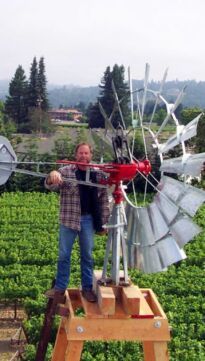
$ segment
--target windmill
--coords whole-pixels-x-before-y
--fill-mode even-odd
[[[129,266],[140,268],[143,272],[150,273],[162,271],[172,264],[178,262],[186,257],[183,247],[200,232],[200,229],[191,219],[195,214],[200,205],[205,201],[205,192],[186,183],[188,177],[193,177],[200,176],[205,160],[205,153],[195,154],[191,154],[187,149],[186,142],[197,134],[197,127],[202,113],[185,126],[180,124],[175,114],[175,111],[185,95],[185,87],[179,94],[174,103],[168,103],[162,95],[164,85],[167,74],[166,70],[161,83],[159,91],[154,91],[148,88],[148,82],[149,66],[147,63],[146,67],[142,102],[140,102],[138,94],[142,91],[137,89],[138,108],[138,112],[143,135],[145,131],[150,134],[153,142],[153,147],[157,149],[160,162],[161,179],[156,188],[149,179],[155,180],[150,172],[151,178],[145,180],[152,185],[156,192],[153,202],[146,207],[139,207],[133,204],[126,198],[129,204],[127,208],[128,216],[128,236],[127,234]],[[152,131],[152,122],[159,102],[165,103],[167,115],[156,132]],[[155,98],[155,103],[152,115],[149,124],[143,125],[143,117],[146,98],[147,94],[152,94]],[[168,122],[171,121],[175,128],[175,133],[168,138],[164,143],[160,143],[160,134]],[[181,151],[181,157],[171,158],[167,156],[169,151],[175,149],[176,145]],[[180,179],[176,181],[176,176]]]
[[[187,151],[186,142],[196,135],[198,123],[202,115],[200,114],[188,124],[184,126],[180,124],[176,116],[175,112],[185,93],[185,89],[182,89],[174,103],[170,103],[164,98],[163,91],[167,73],[166,69],[158,91],[149,88],[149,78],[150,66],[146,64],[143,88],[133,90],[130,75],[130,92],[133,135],[137,128],[141,129],[145,156],[143,160],[136,159],[133,154],[134,144],[132,140],[130,130],[126,128],[120,105],[122,100],[118,98],[114,83],[112,85],[115,102],[112,114],[108,116],[100,103],[100,109],[105,121],[105,134],[116,158],[111,163],[93,164],[88,164],[85,184],[100,187],[113,187],[113,197],[114,203],[109,224],[107,225],[108,233],[103,270],[97,282],[101,287],[109,285],[120,286],[129,285],[128,268],[137,268],[146,273],[151,273],[163,271],[172,264],[178,262],[186,257],[183,246],[200,232],[200,228],[191,219],[199,207],[205,200],[205,192],[186,183],[186,177],[191,176],[199,176],[205,160],[205,153],[191,154]],[[12,172],[26,173],[35,176],[46,177],[47,174],[19,169],[16,155],[11,145],[7,139],[0,136],[0,184],[5,184]],[[131,201],[127,192],[127,182],[133,186],[133,192],[136,197],[135,178],[140,174],[145,180],[145,196],[148,184],[153,187],[156,194],[152,202],[147,206],[138,206],[137,200]],[[146,144],[147,134],[152,138],[153,148],[158,154],[161,163],[160,167],[161,177],[159,182],[153,175]],[[155,131],[153,125],[158,103],[166,104],[166,115],[159,128]],[[133,306],[124,288],[114,292],[119,292],[125,307],[130,310],[132,316],[143,317],[140,313],[133,314],[136,305]],[[154,108],[149,123],[144,124],[145,105],[149,95],[155,98]],[[172,121],[176,132],[167,140],[161,143],[160,135],[169,121]],[[93,169],[106,175],[104,184],[93,184],[90,180],[90,173]],[[182,155],[176,158],[167,158],[168,152],[176,147],[180,147]],[[116,110],[120,115],[120,121],[116,129],[111,122]],[[156,317],[149,304],[145,307],[145,318]],[[136,96],[138,110],[137,114],[138,120],[134,119],[133,103]],[[54,163],[24,162],[24,164],[36,164],[37,168],[41,165]],[[108,265],[111,252],[111,266],[110,277],[108,277]],[[172,174],[176,175],[182,180],[177,180],[169,176]],[[59,161],[59,165],[72,163],[73,162]],[[144,342],[144,352],[148,355],[147,346]],[[159,360],[154,355],[152,359],[147,356],[147,360]],[[155,321],[156,330],[162,326]],[[138,295],[141,303],[144,304],[144,298]],[[82,329],[78,328],[78,334],[83,333]],[[161,320],[165,321],[160,310]],[[123,276],[119,269],[123,267]],[[156,304],[150,293],[149,297]],[[105,310],[108,314],[114,312]],[[56,348],[60,342],[58,338]],[[63,181],[71,181],[69,178]],[[55,355],[54,360],[58,360]]]
[[[134,180],[140,174],[145,180],[145,196],[148,184],[152,187],[156,194],[152,202],[147,206],[137,206],[137,199],[131,201],[126,193],[125,187],[121,187],[123,196],[126,201],[126,215],[119,217],[114,223],[120,225],[124,221],[126,233],[128,267],[137,268],[146,273],[153,273],[165,270],[172,264],[182,260],[187,257],[182,247],[199,233],[200,229],[191,219],[205,199],[205,192],[186,183],[187,178],[200,176],[205,160],[205,153],[193,154],[187,151],[186,142],[197,135],[197,127],[202,113],[185,126],[180,124],[174,112],[181,102],[185,94],[185,88],[182,89],[174,103],[170,103],[163,97],[163,90],[167,74],[167,68],[164,74],[158,91],[149,88],[149,78],[150,66],[146,63],[144,86],[140,89],[132,90],[132,82],[130,77],[131,110],[133,130],[141,129],[144,146],[145,159],[143,160],[144,170],[137,168],[135,177],[130,178],[135,196],[137,192]],[[107,139],[111,139],[115,153],[118,163],[135,162],[138,166],[141,162],[133,156],[133,143],[128,147],[128,138],[130,131],[126,129],[120,106],[121,101],[119,99],[113,83],[115,102],[113,113],[108,117],[100,104],[101,112],[105,120],[105,132],[112,135]],[[152,173],[151,166],[149,162],[146,141],[146,133],[152,139],[152,152],[156,150],[160,160],[161,180],[157,180]],[[163,103],[166,107],[166,115],[156,132],[152,128],[153,120],[159,103]],[[150,121],[144,124],[144,114],[146,102],[148,95],[154,97],[155,101]],[[162,144],[159,137],[169,120],[176,131]],[[121,122],[118,129],[114,129],[112,125],[112,117],[115,111],[119,111]],[[180,148],[182,155],[172,159],[166,155],[176,147]],[[138,122],[134,120],[133,103],[133,96],[136,94]],[[110,240],[108,237],[107,249],[102,280],[105,279]],[[119,280],[116,274],[112,277],[116,284]],[[125,262],[125,281],[127,283],[126,262]],[[124,248],[122,244],[122,254],[126,260]],[[116,265],[113,272],[118,272]],[[118,152],[116,152],[116,144],[118,144]],[[120,253],[115,249],[113,253]],[[176,180],[176,176],[181,180]]]

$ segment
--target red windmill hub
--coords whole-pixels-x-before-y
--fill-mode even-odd
[[[135,178],[138,172],[142,173],[147,176],[151,171],[151,165],[148,159],[141,161],[134,161],[130,163],[126,164],[113,163],[97,164],[90,163],[86,164],[81,162],[70,161],[60,160],[56,162],[59,164],[71,164],[85,166],[94,169],[104,171],[102,172],[106,173],[110,175],[104,180],[103,184],[106,184],[110,186],[115,185],[115,188],[113,194],[114,199],[116,204],[119,204],[123,199],[123,195],[121,187],[121,182],[130,181]]]

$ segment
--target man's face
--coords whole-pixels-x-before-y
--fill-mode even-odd
[[[90,150],[89,146],[85,145],[83,145],[79,147],[75,155],[75,158],[77,162],[87,163],[91,163],[90,162],[92,158],[92,154]],[[86,170],[87,167],[81,166],[79,166],[80,169],[85,170]]]

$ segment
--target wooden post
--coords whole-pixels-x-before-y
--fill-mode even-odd
[[[54,348],[53,353],[52,361],[63,361],[65,357],[68,342],[64,326],[63,325],[64,322],[63,319],[62,319],[59,327]]]
[[[83,347],[83,341],[69,341],[68,344],[65,357],[65,361],[80,361],[82,351]],[[63,360],[62,358],[61,361]],[[60,359],[58,360],[60,361]]]
[[[148,342],[143,342],[144,357],[144,361],[169,361],[167,344],[166,342],[156,342],[146,341]]]
[[[83,347],[83,341],[68,341],[64,326],[64,320],[62,319],[59,327],[54,348],[53,353],[52,361],[68,361],[66,360],[78,361],[80,360]]]

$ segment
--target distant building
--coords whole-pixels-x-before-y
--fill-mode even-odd
[[[80,121],[83,115],[82,112],[79,111],[75,109],[53,109],[49,111],[49,112],[51,119],[55,120],[70,121]]]

